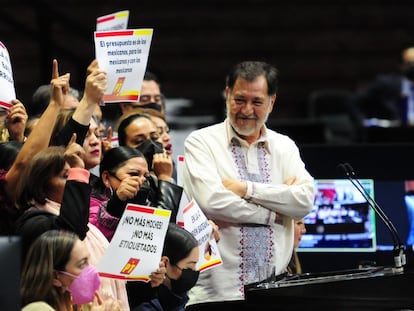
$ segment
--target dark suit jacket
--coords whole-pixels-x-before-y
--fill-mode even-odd
[[[366,87],[357,92],[355,100],[357,106],[365,119],[368,118],[373,118],[404,121],[405,119],[404,112],[405,114],[404,103],[405,99],[401,93],[401,88],[403,79],[402,75],[391,74],[387,75],[380,75],[371,83]]]

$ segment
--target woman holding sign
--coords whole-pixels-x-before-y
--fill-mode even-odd
[[[153,162],[154,170],[157,170],[158,180],[149,175],[148,165],[145,157],[139,150],[130,147],[123,146],[112,149],[106,152],[100,165],[101,184],[97,188],[93,189],[92,194],[90,210],[90,222],[97,226],[110,241],[115,231],[127,203],[132,203],[166,209],[173,211],[170,221],[175,222],[175,218],[181,198],[182,192],[182,187],[168,181],[164,180],[163,175],[169,176],[172,169],[171,158],[165,154],[158,153],[154,155]]]
[[[155,154],[153,160],[153,167],[158,173],[159,178],[157,182],[149,174],[147,161],[143,154],[137,149],[124,146],[113,148],[105,153],[100,166],[101,185],[93,190],[90,205],[90,212],[89,221],[93,224],[111,241],[121,217],[128,203],[132,203],[166,209],[172,210],[172,216],[169,221],[175,222],[175,216],[177,212],[182,193],[182,187],[165,180],[161,176],[164,174],[170,176],[172,168],[171,158],[163,154]],[[156,287],[163,281],[159,279],[160,273],[156,274],[154,272],[151,276],[151,283],[133,282],[127,282],[128,298],[131,305],[136,305],[136,299],[146,299],[153,296]],[[162,265],[160,268],[165,269]]]
[[[164,261],[167,271],[165,280],[158,288],[157,295],[152,299],[142,303],[135,308],[131,305],[132,311],[161,311],[168,310],[183,311],[188,300],[187,291],[191,289],[196,283],[198,279],[199,273],[196,268],[199,256],[198,242],[192,234],[183,228],[176,224],[170,223],[167,231],[161,260]]]
[[[23,258],[36,238],[46,231],[51,230],[67,230],[75,233],[83,240],[90,253],[90,262],[96,266],[108,246],[108,241],[97,228],[89,223],[89,204],[90,198],[89,171],[84,168],[84,163],[81,156],[83,152],[82,147],[75,143],[76,135],[74,135],[68,147],[49,147],[41,151],[34,156],[30,164],[24,172],[17,190],[18,204],[23,213],[17,221],[17,233],[22,237]],[[101,277],[100,295],[105,299],[120,300],[124,310],[129,310],[125,282]]]

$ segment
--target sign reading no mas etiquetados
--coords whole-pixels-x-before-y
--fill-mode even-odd
[[[152,41],[153,29],[130,29],[126,30],[94,32],[96,58],[98,61],[99,67],[107,72],[107,88],[103,99],[105,103],[116,102],[130,102],[139,101],[139,96],[147,64],[151,41]]]
[[[166,234],[168,227],[171,211],[133,204],[128,204],[121,218],[115,233],[107,250],[98,266],[99,276],[134,281],[149,281],[151,272],[157,271],[161,257]]]

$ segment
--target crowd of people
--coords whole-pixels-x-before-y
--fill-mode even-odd
[[[36,107],[14,100],[10,111],[5,111],[0,149],[0,235],[19,235],[22,242],[22,259],[21,295],[23,310],[180,310],[196,308],[199,303],[218,301],[244,300],[244,285],[264,280],[257,267],[269,266],[268,274],[297,273],[301,271],[295,249],[304,231],[303,217],[311,211],[314,197],[313,178],[306,169],[294,140],[266,127],[266,122],[275,105],[278,92],[278,73],[276,68],[264,62],[248,61],[237,64],[228,74],[225,90],[227,116],[223,122],[193,132],[185,139],[184,186],[177,185],[177,169],[172,157],[172,148],[164,100],[158,79],[148,71],[144,78],[139,102],[117,104],[119,114],[115,119],[107,120],[101,106],[107,83],[106,72],[100,69],[97,61],[93,60],[87,68],[84,89],[79,91],[70,88],[70,74],[60,74],[58,62],[53,60],[51,85],[39,87],[34,96]],[[99,276],[95,269],[107,250],[128,202],[172,211],[158,268],[151,274],[149,283],[123,280]],[[194,199],[210,221],[222,260],[222,264],[202,272],[197,271],[199,256],[198,242],[192,234],[176,224],[181,200],[184,193],[189,200]]]

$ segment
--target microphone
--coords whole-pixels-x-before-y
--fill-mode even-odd
[[[352,167],[349,163],[342,163],[338,165],[338,169],[347,177],[358,191],[359,191],[383,222],[391,233],[394,245],[393,254],[394,252],[394,260],[395,268],[402,269],[406,262],[405,250],[405,246],[402,242],[397,230],[394,225],[390,220],[385,213],[377,203],[370,195],[365,189],[357,178],[355,173]]]

